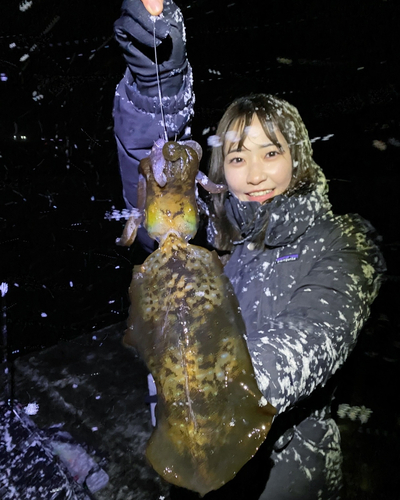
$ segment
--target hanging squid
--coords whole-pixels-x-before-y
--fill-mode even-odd
[[[226,186],[214,184],[198,170],[201,148],[195,141],[166,142],[161,139],[155,143],[149,156],[140,162],[139,208],[127,223],[119,244],[130,245],[134,240],[138,226],[143,222],[150,236],[159,242],[159,248],[148,257],[143,264],[134,268],[130,291],[131,306],[124,343],[137,349],[155,380],[157,391],[156,426],[148,442],[146,455],[154,469],[168,482],[197,492],[201,495],[218,488],[233,478],[240,469],[256,452],[267,436],[275,410],[266,400],[258,389],[244,335],[245,329],[236,297],[216,253],[187,243],[197,232],[198,214],[195,183],[199,182],[208,191],[221,192]]]

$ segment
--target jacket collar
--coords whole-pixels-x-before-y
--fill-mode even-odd
[[[306,194],[294,194],[289,197],[283,194],[275,197],[269,203],[261,204],[257,202],[243,202],[230,193],[225,203],[225,207],[229,221],[238,229],[243,238],[234,244],[242,244],[246,241],[252,241],[263,227],[267,224],[265,236],[265,245],[269,247],[278,247],[292,243],[305,232],[314,222],[316,218],[329,211],[331,207],[327,195],[327,181],[322,171],[318,166],[318,177],[315,188]]]

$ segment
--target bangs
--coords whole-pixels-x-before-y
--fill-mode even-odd
[[[282,145],[279,142],[275,132],[278,126],[272,116],[268,114],[264,108],[256,108],[250,110],[243,115],[230,121],[224,135],[224,140],[223,155],[224,157],[234,149],[242,150],[245,141],[251,133],[251,124],[255,114],[257,116],[266,135],[271,142],[281,151],[283,151]],[[228,149],[225,148],[228,143],[229,145]]]
[[[248,114],[235,119],[230,122],[224,135],[224,157],[231,152],[234,147],[241,150],[246,139],[248,134],[248,130],[252,120],[252,115]],[[225,146],[228,142],[230,147],[226,150]]]
[[[278,123],[278,121],[275,116],[268,114],[264,108],[260,109],[256,109],[255,113],[257,116],[266,135],[277,148],[283,153],[283,148],[281,144],[278,139],[275,131],[280,130],[283,136],[281,128]]]

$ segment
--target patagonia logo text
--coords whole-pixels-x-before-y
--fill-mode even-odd
[[[292,255],[283,256],[276,259],[276,262],[279,263],[294,261],[298,259],[299,255],[297,254],[290,254]]]

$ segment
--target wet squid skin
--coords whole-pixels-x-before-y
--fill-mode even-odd
[[[136,348],[146,363],[156,382],[158,398],[157,410],[157,425],[148,443],[146,455],[155,470],[169,482],[198,492],[202,495],[228,482],[254,454],[265,439],[270,427],[275,410],[263,397],[258,389],[244,336],[245,328],[234,292],[216,253],[187,243],[197,230],[198,216],[195,195],[195,180],[198,175],[198,153],[187,144],[168,142],[163,147],[163,154],[166,161],[162,174],[167,179],[163,187],[158,184],[153,176],[151,155],[141,163],[145,225],[150,235],[159,241],[160,247],[148,257],[142,265],[135,267],[130,288],[131,306],[124,343]],[[210,182],[209,189],[221,189],[207,180],[204,187]],[[140,214],[133,226],[140,224]]]

